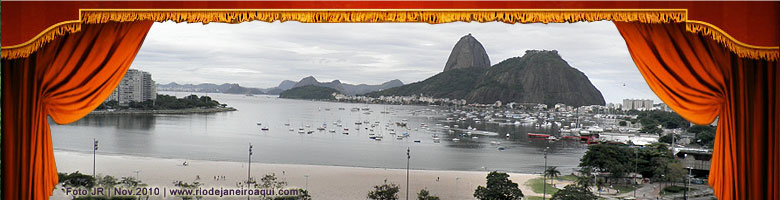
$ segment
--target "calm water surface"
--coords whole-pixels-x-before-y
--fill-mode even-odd
[[[495,123],[446,122],[445,109],[426,106],[377,105],[281,99],[274,96],[252,96],[221,94],[207,94],[214,99],[233,107],[239,111],[204,114],[99,116],[88,116],[70,125],[58,125],[51,123],[54,149],[83,152],[92,152],[92,138],[99,140],[99,153],[169,158],[247,162],[249,142],[254,144],[252,162],[270,163],[328,165],[385,168],[406,168],[406,148],[411,148],[411,169],[459,170],[499,170],[526,173],[541,173],[544,164],[543,149],[549,146],[548,166],[557,166],[565,174],[570,173],[586,150],[582,144],[572,141],[561,141],[553,143],[528,138],[526,132],[550,133],[554,130],[517,126],[500,126]],[[461,135],[465,130],[457,130],[453,133],[442,127],[456,125],[463,127],[474,126],[481,131],[498,132],[497,136],[476,135],[477,139]],[[386,124],[393,124],[389,127],[399,134],[407,131],[411,137],[399,141],[385,128]],[[379,126],[372,128],[365,124],[358,126],[357,121],[381,122]],[[408,119],[408,128],[396,127],[393,123]],[[378,141],[369,139],[369,133],[383,135],[385,139]],[[315,131],[311,134],[298,134],[298,127]],[[371,112],[362,111],[354,112],[349,109],[368,107]],[[500,152],[492,141],[497,141],[506,149]],[[441,143],[434,143],[432,137],[436,133],[441,139]],[[166,92],[180,97],[191,94]],[[324,123],[328,126],[324,131],[316,130]],[[343,127],[332,124],[340,120]],[[270,131],[261,131],[261,127],[268,127]],[[348,135],[343,134],[345,128],[349,128]],[[427,125],[428,129],[422,128],[421,123]],[[460,141],[452,141],[456,136]],[[506,134],[512,135],[508,140]]]

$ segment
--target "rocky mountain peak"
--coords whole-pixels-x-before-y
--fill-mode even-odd
[[[490,67],[490,61],[488,56],[484,48],[480,42],[469,33],[469,34],[462,37],[460,39],[453,48],[445,65],[444,71],[455,69],[469,68],[473,67],[478,68],[486,68]]]
[[[313,76],[309,76],[302,79],[296,84],[293,87],[293,88],[298,87],[309,85],[314,85],[319,84],[319,83],[316,78],[313,77]]]

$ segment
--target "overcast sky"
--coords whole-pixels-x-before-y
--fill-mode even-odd
[[[585,73],[604,96],[606,101],[619,103],[625,98],[653,99],[656,103],[660,102],[647,85],[631,59],[624,41],[613,24],[609,22],[562,24],[525,24],[483,23],[453,23],[432,25],[424,23],[353,23],[309,24],[294,22],[275,23],[255,22],[236,24],[211,23],[207,25],[166,22],[154,24],[131,68],[152,72],[154,80],[161,84],[172,82],[183,83],[237,83],[243,86],[264,88],[277,86],[283,80],[297,81],[304,77],[312,75],[322,82],[337,79],[346,83],[378,84],[394,79],[399,79],[405,83],[421,81],[442,71],[451,50],[461,36],[471,33],[485,47],[492,65],[509,58],[522,56],[526,50],[535,49],[558,50],[559,54],[573,67]]]

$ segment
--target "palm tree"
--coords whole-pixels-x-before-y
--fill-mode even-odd
[[[594,181],[594,180],[590,178],[593,177],[593,171],[591,167],[582,167],[579,171],[580,175],[577,178],[576,184],[585,188],[589,190],[592,185]]]
[[[553,179],[558,177],[561,173],[557,168],[556,166],[552,166],[548,168],[547,168],[544,173],[545,176],[549,176],[551,180],[551,184],[553,185],[554,188],[554,181]]]

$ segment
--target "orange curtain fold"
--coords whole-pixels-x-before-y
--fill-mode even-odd
[[[780,147],[780,109],[777,105],[780,101],[777,94],[780,83],[780,66],[777,61],[758,60],[741,58],[713,40],[698,34],[686,32],[685,25],[676,23],[664,24],[650,24],[619,22],[614,22],[626,43],[633,59],[651,89],[670,107],[686,119],[697,124],[709,124],[718,116],[718,125],[708,183],[713,187],[716,197],[723,200],[738,199],[780,199]]]
[[[112,22],[101,24],[84,24],[81,31],[58,38],[27,58],[2,60],[2,147],[3,199],[48,199],[58,181],[56,168],[47,116],[51,116],[54,121],[60,124],[71,123],[85,116],[105,100],[119,83],[139,50],[153,22],[148,21],[118,23]]]

